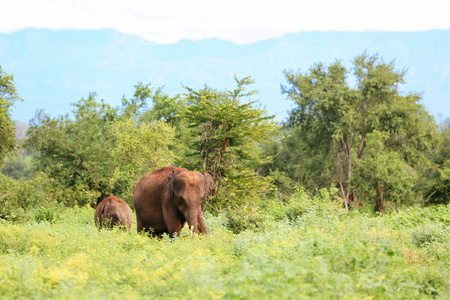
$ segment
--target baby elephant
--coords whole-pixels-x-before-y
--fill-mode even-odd
[[[121,199],[116,197],[111,193],[110,196],[101,201],[98,205],[96,209],[94,218],[95,220],[95,225],[99,227],[99,230],[104,226],[110,227],[120,225],[122,225],[124,230],[130,230],[132,223],[132,212],[129,206],[126,202]]]

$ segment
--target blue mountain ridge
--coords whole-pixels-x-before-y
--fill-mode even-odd
[[[71,104],[95,91],[99,98],[114,106],[120,106],[122,96],[131,97],[138,82],[151,83],[154,88],[164,86],[163,91],[172,96],[185,91],[183,85],[198,89],[206,85],[222,91],[235,88],[234,74],[239,78],[251,75],[255,82],[250,88],[260,91],[253,99],[259,99],[263,106],[280,121],[286,117],[293,104],[281,92],[280,85],[287,84],[282,70],[291,70],[305,72],[315,63],[322,62],[327,65],[338,59],[350,70],[352,58],[366,51],[370,55],[377,53],[387,62],[395,60],[396,70],[407,69],[406,84],[401,87],[402,93],[417,92],[423,95],[422,103],[431,114],[440,119],[450,116],[450,30],[438,30],[419,32],[307,32],[288,34],[281,37],[260,41],[250,44],[238,44],[216,39],[208,39],[197,41],[183,40],[173,44],[157,44],[139,37],[109,29],[95,30],[70,30],[27,29],[7,34],[0,34],[0,64],[5,72],[14,75],[16,88],[25,101],[18,103],[12,113],[12,119],[27,122],[34,116],[37,109],[43,109],[52,116],[68,113],[72,110]]]

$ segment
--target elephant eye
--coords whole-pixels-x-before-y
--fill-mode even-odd
[[[177,205],[180,209],[181,208],[185,206],[185,202],[184,198],[180,195],[178,198]]]

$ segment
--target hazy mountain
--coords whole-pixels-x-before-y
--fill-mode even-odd
[[[307,71],[310,66],[319,61],[329,64],[338,58],[350,68],[352,58],[366,51],[370,54],[378,53],[388,62],[394,60],[397,70],[408,69],[407,84],[401,89],[405,92],[413,91],[423,93],[423,105],[434,115],[450,116],[450,30],[441,30],[421,32],[361,32],[314,32],[290,34],[277,38],[246,45],[241,45],[215,39],[210,39],[193,42],[186,40],[171,45],[159,45],[141,38],[111,30],[76,31],[70,30],[56,31],[41,29],[29,29],[9,34],[0,34],[0,64],[4,71],[14,75],[18,92],[26,101],[17,104],[12,114],[13,119],[28,122],[34,115],[36,109],[43,108],[53,116],[71,111],[70,103],[77,101],[91,92],[95,92],[108,103],[118,106],[123,95],[131,97],[134,90],[133,86],[139,82],[150,83],[155,87],[165,86],[164,91],[170,95],[184,92],[182,85],[201,89],[205,84],[220,90],[235,88],[234,73],[239,78],[250,75],[257,81],[253,88],[260,91],[258,97],[264,106],[280,120],[286,117],[286,111],[291,108],[291,104],[280,91],[280,85],[286,83],[282,71],[286,69]]]

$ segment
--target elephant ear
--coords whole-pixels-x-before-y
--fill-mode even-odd
[[[172,170],[172,171],[169,177],[168,178],[168,186],[169,192],[171,196],[172,200],[174,197],[174,184],[175,174],[175,170]]]
[[[108,207],[111,201],[109,200],[111,199],[107,199],[103,205],[101,213],[101,216],[104,218],[108,217],[106,215],[105,209],[106,211],[107,205]]]
[[[209,193],[215,189],[215,185],[213,181],[210,173],[209,172],[205,172],[203,175],[205,176],[205,194],[203,198],[205,200]]]

